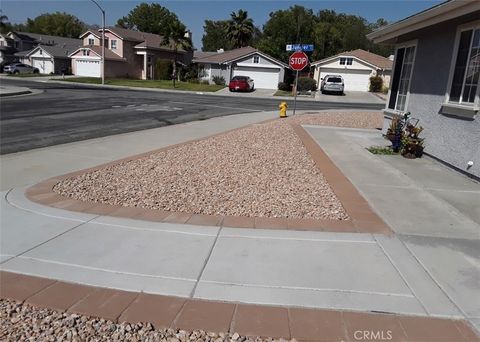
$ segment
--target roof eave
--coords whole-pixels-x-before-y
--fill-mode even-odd
[[[407,18],[392,24],[388,25],[368,34],[367,38],[371,40],[375,43],[394,43],[397,37],[411,32],[467,14],[480,10],[480,2],[476,0],[463,1],[455,0],[450,0]]]

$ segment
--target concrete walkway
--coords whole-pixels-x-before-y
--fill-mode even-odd
[[[226,228],[160,223],[70,212],[33,203],[24,196],[24,186],[49,177],[123,157],[271,118],[275,113],[255,113],[207,120],[41,149],[2,157],[1,250],[1,270],[40,276],[85,284],[158,294],[248,303],[368,311],[378,311],[435,317],[466,318],[480,330],[480,302],[477,294],[480,287],[480,231],[475,208],[462,205],[480,194],[480,185],[426,159],[415,161],[374,156],[363,148],[380,143],[378,131],[315,127],[306,127],[311,135],[396,233],[392,236],[383,235]],[[437,177],[416,177],[420,174],[427,175],[425,168],[433,170]],[[449,185],[450,195],[443,198],[438,194],[446,191],[445,184]]]

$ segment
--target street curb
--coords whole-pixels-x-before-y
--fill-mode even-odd
[[[32,91],[28,90],[28,91],[9,92],[10,93],[0,93],[0,97],[5,97],[16,96],[21,95],[32,94]]]
[[[75,85],[87,87],[91,86],[92,87],[107,89],[122,89],[136,91],[144,91],[164,93],[190,94],[223,97],[255,99],[263,99],[283,101],[294,101],[293,97],[279,96],[244,96],[240,93],[238,93],[234,96],[212,92],[191,91],[185,90],[177,90],[154,88],[135,87],[114,85],[91,84],[87,83],[65,81],[58,79],[39,79],[34,77],[30,78],[22,78],[11,76],[6,77],[0,75],[0,79],[8,79],[28,81],[44,83],[51,83]],[[333,104],[337,105],[343,102],[338,102],[318,101],[315,97],[310,99],[297,97],[297,101],[304,102],[309,102],[327,104]],[[347,103],[347,104],[370,105],[380,105],[382,104],[371,102],[359,102],[357,103]]]

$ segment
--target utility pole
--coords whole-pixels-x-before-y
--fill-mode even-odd
[[[100,10],[102,13],[102,48],[101,67],[101,73],[102,85],[106,84],[105,83],[105,11],[95,0],[91,0]]]

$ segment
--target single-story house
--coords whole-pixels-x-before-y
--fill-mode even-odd
[[[38,67],[41,73],[48,73],[52,72],[59,73],[63,70],[70,67],[70,63],[68,55],[72,50],[81,45],[81,40],[79,39],[61,37],[34,33],[13,31],[4,35],[0,35],[0,62],[8,63],[17,61],[26,64]],[[42,51],[36,48],[42,45]]]
[[[475,177],[480,177],[480,119],[478,113],[480,109],[480,1],[451,0],[440,4],[419,13],[370,33],[367,37],[377,43],[395,44],[395,55],[393,73],[385,113],[384,131],[389,125],[393,114],[410,112],[424,129],[421,135],[425,138],[425,152]]]
[[[171,45],[165,45],[162,36],[154,34],[114,27],[109,27],[105,29],[105,77],[128,77],[142,79],[154,79],[155,75],[154,71],[156,61],[160,59],[172,60],[176,59],[180,63],[185,65],[190,63],[193,55],[191,51],[180,49],[175,53]],[[72,73],[79,76],[101,77],[102,35],[102,28],[96,32],[89,30],[80,36],[83,41],[83,46],[77,49],[70,54],[72,61]]]
[[[287,65],[260,51],[252,47],[248,46],[242,48],[226,51],[220,50],[217,52],[205,52],[195,53],[193,62],[198,64],[202,71],[199,76],[201,80],[207,80],[212,84],[214,76],[220,76],[224,78],[227,85],[233,76],[248,76],[254,80],[255,88],[277,89],[279,82],[283,82]]]
[[[389,84],[393,61],[385,57],[360,49],[344,52],[310,64],[314,69],[314,77],[318,85],[324,77],[329,74],[341,75],[343,77],[346,91],[369,91],[370,77],[375,76],[379,76],[383,78],[385,86]]]
[[[78,48],[78,43],[74,45],[61,44],[63,45],[40,45],[27,52],[23,57],[23,52],[17,54],[22,55],[21,58],[26,64],[29,60],[29,64],[38,69],[40,73],[47,74],[53,73],[58,74],[69,73],[71,66],[71,62],[69,55],[71,52]]]

